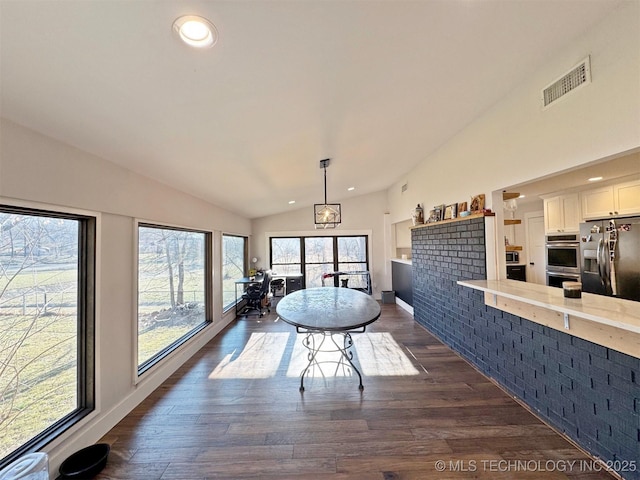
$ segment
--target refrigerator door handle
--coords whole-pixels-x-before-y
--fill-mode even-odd
[[[604,241],[601,237],[598,242],[596,257],[597,267],[598,265],[598,274],[600,278],[600,280],[603,286],[605,284],[604,279],[604,277],[602,267],[603,267],[602,254],[604,243]]]

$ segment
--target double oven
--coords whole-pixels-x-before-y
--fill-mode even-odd
[[[562,282],[567,281],[580,281],[580,249],[579,234],[563,234],[552,234],[546,236],[546,277],[548,286],[558,287],[562,287]]]

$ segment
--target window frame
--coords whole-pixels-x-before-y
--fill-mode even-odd
[[[157,222],[136,219],[135,223],[134,268],[134,317],[133,328],[134,350],[133,354],[134,376],[134,383],[138,383],[145,373],[151,371],[182,346],[200,333],[213,322],[213,233],[210,231]],[[139,254],[140,240],[139,235],[140,227],[199,233],[204,234],[204,306],[205,320],[191,330],[167,345],[151,357],[140,364],[138,363],[139,341]]]
[[[277,269],[274,269],[273,258],[273,239],[298,239],[299,243],[300,261],[295,263],[279,263],[276,265],[296,265],[300,267],[300,272],[298,272],[302,274],[302,283],[303,289],[305,284],[304,263],[304,257],[305,253],[304,248],[304,238],[306,237],[296,235],[290,236],[275,235],[273,236],[269,236],[269,268],[277,272]]]
[[[316,236],[306,236],[302,238],[303,252],[302,263],[301,268],[303,268],[303,276],[305,288],[307,283],[307,274],[309,265],[314,266],[320,266],[325,265],[330,263],[334,269],[331,271],[337,271],[336,263],[337,255],[337,240],[338,236],[328,235],[320,235]],[[311,262],[307,261],[307,239],[331,239],[331,248],[332,262]]]
[[[96,410],[96,303],[97,262],[99,214],[63,208],[52,209],[48,206],[16,204],[8,203],[0,197],[0,209],[3,213],[78,221],[77,313],[77,330],[76,345],[78,358],[76,379],[77,407],[71,412],[54,422],[16,449],[0,460],[0,470],[27,453],[40,450],[76,425],[83,419]]]
[[[318,235],[287,235],[277,234],[269,235],[269,265],[273,270],[273,239],[290,239],[294,238],[299,240],[300,244],[300,263],[288,264],[276,264],[279,265],[300,265],[300,272],[302,275],[302,288],[306,288],[307,279],[306,278],[306,262],[305,239],[310,238],[331,238],[333,243],[333,267],[335,272],[339,270],[339,264],[354,263],[366,263],[366,271],[370,271],[370,256],[369,252],[370,244],[369,242],[370,238],[370,233],[352,233],[341,235],[328,235],[325,233]],[[365,238],[365,262],[339,262],[338,238],[351,238],[354,237]],[[334,284],[338,286],[338,277],[334,277]],[[317,262],[307,262],[311,265],[317,265]]]
[[[247,276],[249,269],[249,237],[245,235],[226,233],[221,233],[221,243],[220,280],[220,286],[221,298],[224,298],[224,289],[222,273],[224,258],[224,237],[231,237],[242,238],[244,241],[243,264],[243,276]],[[223,303],[222,307],[223,315],[235,308],[238,303],[242,300],[239,298],[227,305]]]

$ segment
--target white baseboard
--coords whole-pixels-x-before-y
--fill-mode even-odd
[[[396,304],[406,311],[410,313],[412,315],[414,314],[414,310],[412,306],[408,304],[396,296],[395,298]]]

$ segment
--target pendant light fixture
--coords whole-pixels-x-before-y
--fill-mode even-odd
[[[324,169],[324,204],[314,204],[314,221],[316,229],[327,229],[336,228],[341,222],[341,204],[331,204],[327,202],[327,189],[326,170],[330,162],[330,159],[325,159],[320,161],[320,168]]]

